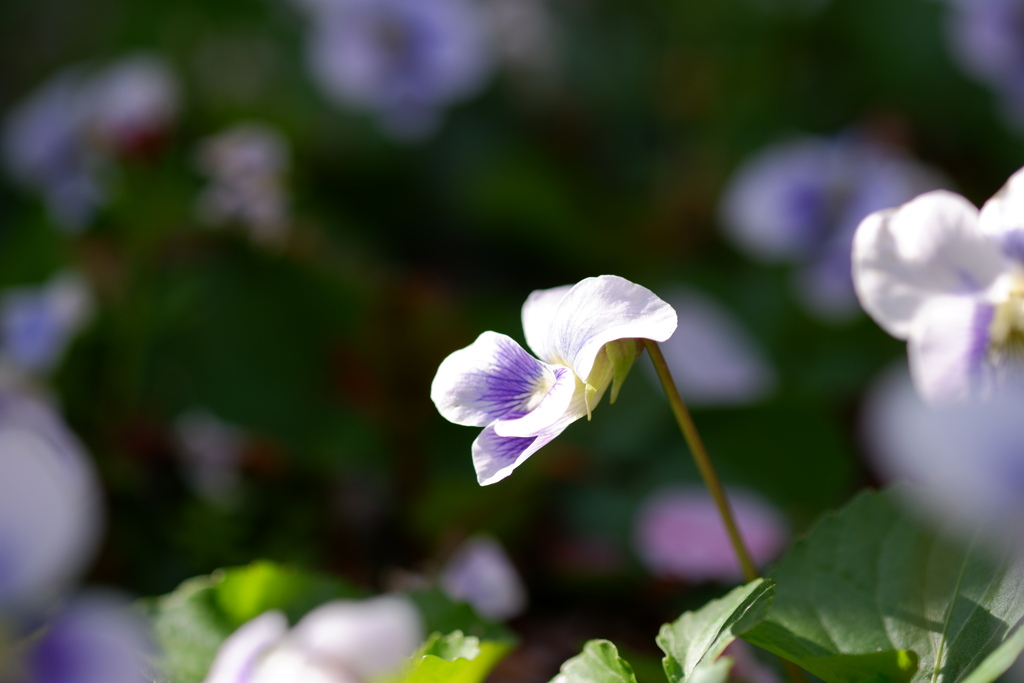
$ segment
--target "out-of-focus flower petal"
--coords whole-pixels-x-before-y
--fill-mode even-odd
[[[414,653],[425,637],[422,620],[416,608],[408,598],[396,595],[384,595],[357,601],[333,601],[316,608],[301,619],[292,631],[290,637],[295,647],[313,655],[322,662],[336,662],[355,675],[356,680],[365,681],[397,672],[408,657]]]
[[[904,366],[900,365],[884,373],[865,396],[861,425],[864,441],[876,467],[883,477],[891,481],[909,481],[918,485],[908,490],[927,512],[973,535],[980,529],[986,534],[1024,550],[1024,539],[1019,522],[1024,516],[1024,453],[1020,450],[1024,439],[1024,395],[1019,391],[1006,393],[983,401],[972,400],[937,406],[926,404],[919,398]]]
[[[667,294],[666,299],[676,311],[679,321],[678,329],[661,347],[672,374],[689,404],[696,405],[714,405],[741,404],[757,401],[773,389],[776,382],[775,372],[756,343],[731,314],[711,299],[693,290],[678,290]]]
[[[491,537],[478,536],[469,539],[460,546],[448,561],[438,577],[441,586],[450,597],[470,603],[478,613],[486,618],[503,621],[519,615],[526,607],[526,591],[516,569],[500,544]]]
[[[90,464],[80,445],[51,408],[37,399],[5,391],[0,394],[0,606],[22,609],[54,596],[79,571],[91,555],[97,538],[100,515],[97,487]]]
[[[103,147],[113,153],[141,153],[165,133],[177,115],[179,95],[177,80],[169,65],[155,54],[137,54],[120,59],[98,73],[89,84],[88,111],[89,127]]]
[[[908,344],[909,361],[921,394],[928,401],[937,403],[959,400],[991,390],[994,380],[986,365],[990,328],[994,311],[993,305],[967,297],[941,296],[927,300],[917,312]]]
[[[1006,257],[1012,259],[1019,265],[1024,265],[1024,168],[1013,174],[1002,188],[989,200],[983,205],[979,218],[979,224],[981,232],[996,243]]]
[[[237,486],[247,438],[242,430],[221,420],[212,414],[201,411],[192,411],[179,416],[175,423],[175,435],[179,450],[187,467],[187,473],[197,491],[210,500],[224,501],[229,498]]]
[[[22,287],[6,290],[0,296],[0,355],[14,366],[30,372],[45,372],[57,364],[71,339],[90,315],[92,308],[92,296],[83,279],[75,273],[60,273],[43,285]]]
[[[979,229],[977,209],[961,196],[945,191],[934,191],[923,195],[894,210],[876,212],[862,222],[855,236],[853,252],[853,275],[858,296],[866,311],[888,332],[898,338],[907,338],[919,309],[933,296],[960,295],[980,292],[991,285],[1006,268],[1006,260],[990,239],[985,238]]]
[[[127,599],[108,594],[85,594],[74,599],[47,624],[39,640],[35,641],[28,654],[28,666],[32,683],[145,683],[151,679],[146,675],[147,662],[154,652],[146,623],[134,610]]]
[[[635,542],[640,557],[651,571],[658,576],[695,582],[740,580],[742,576],[740,565],[714,501],[703,489],[692,487],[675,487],[651,495],[638,513],[635,523]],[[774,558],[786,543],[788,534],[786,525],[780,513],[757,496],[740,490],[730,490],[729,498],[739,530],[755,564],[762,565]]]
[[[617,276],[604,275],[585,279],[575,285],[565,294],[558,306],[554,323],[550,333],[559,358],[572,368],[583,381],[588,381],[600,351],[609,342],[625,339],[647,339],[662,342],[671,337],[677,326],[676,312],[670,306],[648,289]]]
[[[260,658],[282,641],[288,632],[289,627],[287,619],[283,613],[275,610],[266,612],[242,625],[222,644],[203,683],[247,683],[255,671]]]

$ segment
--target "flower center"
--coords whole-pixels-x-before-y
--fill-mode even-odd
[[[1024,362],[1024,274],[1015,274],[1002,301],[996,305],[989,330],[990,338],[988,353],[990,361],[997,366]]]

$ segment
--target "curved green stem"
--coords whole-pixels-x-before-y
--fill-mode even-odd
[[[720,480],[714,468],[690,415],[674,382],[659,346],[653,341],[645,339],[644,344],[653,362],[666,394],[673,412],[705,484],[711,495],[725,524],[728,535],[738,558],[746,581],[751,581],[759,577],[759,573],[742,539]]]

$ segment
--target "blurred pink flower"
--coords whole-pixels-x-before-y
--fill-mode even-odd
[[[634,538],[638,554],[651,572],[660,577],[696,582],[716,581],[729,582],[743,579],[741,569],[716,507],[710,495],[698,487],[674,487],[655,493],[642,506],[635,519]],[[766,502],[753,494],[740,490],[729,490],[728,495],[741,535],[756,564],[761,566],[776,557],[788,540],[787,526],[781,514]]]
[[[491,537],[477,536],[466,540],[451,557],[439,575],[439,584],[450,597],[467,602],[482,616],[494,620],[503,621],[519,615],[526,607],[526,591],[516,569],[500,544]]]

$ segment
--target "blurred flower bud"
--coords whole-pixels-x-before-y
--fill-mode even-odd
[[[503,621],[519,615],[526,607],[526,592],[518,573],[501,545],[491,537],[477,536],[466,540],[455,552],[441,571],[438,579],[441,587],[451,598],[467,602],[483,617],[494,620]]]

